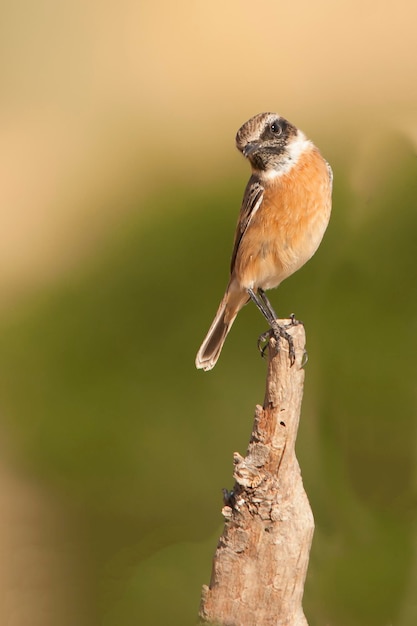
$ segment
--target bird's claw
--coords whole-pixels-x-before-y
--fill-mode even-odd
[[[290,368],[294,365],[296,357],[294,343],[293,339],[290,334],[286,331],[285,327],[275,323],[272,328],[269,329],[258,337],[257,345],[260,352],[262,358],[265,357],[266,349],[269,344],[269,339],[273,336],[277,343],[277,350],[279,350],[279,346],[281,338],[285,339],[288,343],[289,352]],[[265,345],[261,346],[263,342]],[[299,323],[296,319],[297,324]]]
[[[287,332],[285,335],[281,335],[288,341],[289,352],[290,368],[294,365],[296,358],[295,350],[294,345],[293,339]]]
[[[266,354],[266,350],[269,344],[269,339],[273,336],[274,336],[272,329],[269,329],[263,333],[258,337],[257,344],[258,350],[260,353],[262,358],[265,358]]]
[[[287,328],[294,326],[303,325],[303,322],[300,320],[296,319],[295,314],[291,313],[289,317],[291,321],[290,322],[290,323],[285,325],[286,329]]]

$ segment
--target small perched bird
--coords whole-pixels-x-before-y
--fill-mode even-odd
[[[276,339],[284,338],[288,341],[291,364],[295,361],[294,349],[291,338],[283,326],[278,324],[276,315],[264,291],[276,287],[308,261],[317,250],[328,224],[331,210],[332,170],[313,143],[299,130],[287,120],[274,113],[262,113],[253,117],[240,128],[236,136],[236,146],[251,163],[252,173],[245,191],[236,229],[228,285],[215,317],[196,357],[196,367],[205,370],[210,370],[215,366],[227,335],[240,310],[251,298],[267,320]]]

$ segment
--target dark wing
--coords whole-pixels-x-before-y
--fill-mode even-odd
[[[231,271],[232,273],[240,243],[247,229],[254,214],[255,214],[262,202],[264,192],[264,188],[261,184],[258,177],[252,175],[246,187],[237,225],[235,236],[234,245],[231,261]]]

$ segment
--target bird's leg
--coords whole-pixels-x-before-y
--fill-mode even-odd
[[[262,289],[258,289],[258,293],[263,301],[270,311],[270,312],[274,314],[274,318],[278,319],[276,314],[264,290]],[[288,328],[292,326],[303,325],[303,322],[297,319],[296,318],[294,312],[289,316],[291,321],[289,324],[285,324],[284,327]],[[302,366],[303,367],[305,366],[308,360],[308,355],[305,349],[304,354]],[[266,344],[262,350],[262,357],[266,348]],[[267,339],[263,339],[264,342]]]
[[[262,358],[264,358],[267,346],[271,335],[274,335],[277,342],[277,346],[279,349],[279,344],[280,336],[274,334],[273,328],[277,315],[263,289],[258,288],[257,296],[260,298],[255,300],[250,293],[251,297],[271,326],[271,329],[260,335],[257,342],[258,349],[261,353]]]
[[[264,290],[258,287],[258,294],[273,317],[274,321],[275,320],[279,319],[273,308]],[[290,317],[290,323],[285,325],[286,328],[299,325],[299,324],[303,324],[301,321],[296,319],[295,314],[291,313],[289,317]]]
[[[248,294],[252,300],[256,305],[271,326],[273,322],[275,314],[271,315],[265,304],[252,289],[248,289]],[[270,338],[272,330],[271,329],[258,337],[257,345],[262,357],[264,357],[269,338]],[[265,343],[264,347],[261,343]]]
[[[278,319],[278,317],[269,300],[264,290],[260,288],[258,288],[258,294],[259,296],[262,300],[274,320]]]
[[[276,320],[276,315],[271,306],[265,303],[265,302],[260,296],[261,289],[258,289],[258,293],[255,293],[250,287],[247,291],[250,297],[256,305],[266,319],[272,328],[272,323]]]
[[[294,343],[292,338],[282,325],[278,325],[277,316],[268,299],[265,293],[262,289],[258,289],[258,293],[256,293],[251,289],[247,289],[248,293],[250,297],[264,316],[272,329],[264,333],[258,338],[258,348],[261,352],[262,356],[264,356],[266,346],[261,349],[260,344],[269,339],[272,333],[277,342],[277,347],[279,348],[280,339],[283,338],[288,342],[290,365],[292,366],[295,361],[295,352]]]

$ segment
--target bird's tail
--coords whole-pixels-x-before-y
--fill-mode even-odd
[[[220,355],[223,345],[237,314],[242,307],[249,299],[247,292],[231,292],[228,288],[219,306],[217,313],[201,346],[197,354],[195,362],[197,368],[207,371],[214,367]]]

